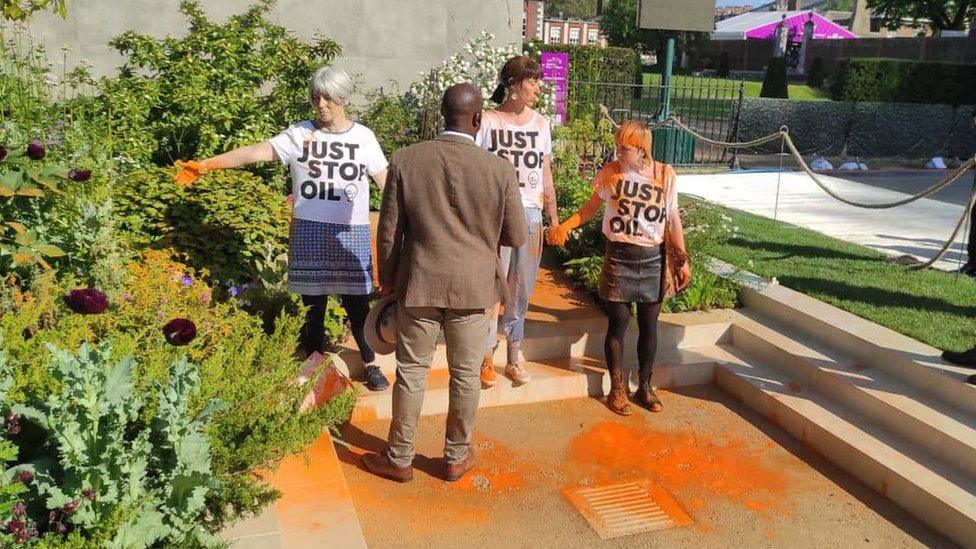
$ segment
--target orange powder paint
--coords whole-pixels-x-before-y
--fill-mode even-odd
[[[711,496],[725,499],[748,508],[759,514],[770,511],[784,511],[783,502],[788,483],[786,474],[769,466],[764,458],[766,449],[760,447],[750,448],[734,437],[726,436],[724,440],[716,440],[716,433],[700,434],[689,432],[662,432],[646,427],[604,421],[577,436],[570,442],[569,453],[570,459],[578,463],[594,467],[597,474],[631,475],[636,474],[646,475],[652,481],[673,492],[682,489],[699,489]]]
[[[534,464],[528,462],[498,440],[483,436],[476,435],[473,445],[477,452],[478,461],[476,467],[453,486],[462,491],[498,494],[519,490],[525,487],[527,477],[536,472],[537,468]]]

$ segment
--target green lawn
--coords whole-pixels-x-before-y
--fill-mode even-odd
[[[914,271],[893,263],[877,252],[791,225],[724,208],[723,213],[732,219],[728,225],[739,229],[728,242],[718,246],[713,255],[740,268],[768,278],[776,277],[782,285],[804,293],[940,349],[963,350],[976,344],[976,280],[960,275],[932,270]]]
[[[789,99],[806,101],[811,100],[830,100],[829,93],[825,90],[801,84],[789,84]],[[701,77],[673,76],[673,83],[677,88],[674,96],[691,95],[695,80],[699,80]],[[745,97],[759,97],[763,83],[759,80],[746,80],[744,87]],[[643,73],[643,85],[659,85],[661,76],[653,73]],[[715,80],[734,85],[735,80],[711,78],[707,80]]]

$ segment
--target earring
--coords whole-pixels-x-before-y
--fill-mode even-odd
[[[642,155],[639,159],[638,166],[639,170],[637,171],[643,171],[645,167],[645,159]]]

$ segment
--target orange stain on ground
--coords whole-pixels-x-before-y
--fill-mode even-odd
[[[700,434],[689,432],[663,432],[641,425],[627,425],[604,420],[570,441],[569,456],[573,462],[597,468],[597,474],[641,473],[672,493],[684,489],[698,489],[713,497],[721,498],[746,507],[759,514],[772,511],[785,512],[784,496],[788,487],[788,477],[778,465],[774,468],[765,460],[766,449],[759,447],[751,448],[741,441],[729,435],[718,436],[714,433]],[[698,507],[693,500],[692,507]]]
[[[536,472],[538,468],[532,463],[523,459],[514,451],[495,439],[477,435],[473,445],[477,452],[477,463],[474,469],[459,480],[455,485],[458,489],[467,492],[496,493],[505,493],[523,489],[526,484],[527,477]]]

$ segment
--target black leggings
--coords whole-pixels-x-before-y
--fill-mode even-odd
[[[639,331],[637,346],[637,352],[639,371],[639,378],[641,385],[649,385],[657,346],[657,323],[661,308],[663,302],[637,303],[637,315]],[[604,346],[608,369],[611,374],[622,372],[623,364],[624,344],[627,330],[631,315],[631,303],[603,301],[603,305],[609,321]]]
[[[302,295],[302,301],[307,307],[306,320],[301,333],[301,345],[306,353],[310,354],[324,350],[324,320],[328,295]],[[340,295],[341,305],[346,310],[351,326],[353,335],[356,341],[364,364],[371,364],[375,359],[375,354],[366,341],[364,334],[364,327],[369,308],[368,295]]]

